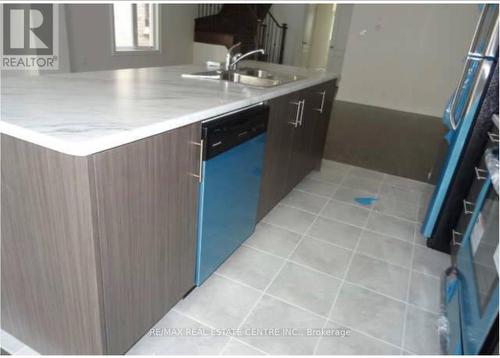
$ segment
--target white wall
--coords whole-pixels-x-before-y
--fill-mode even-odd
[[[441,117],[447,100],[458,81],[479,14],[478,5],[376,5],[356,4],[352,16],[339,91],[337,98],[340,100]]]
[[[198,42],[194,42],[193,51],[193,64],[205,65],[207,61],[212,61],[221,63],[225,62],[225,58],[227,53],[227,48],[223,45],[210,44]]]
[[[66,16],[71,72],[140,67],[161,66],[176,64],[191,63],[193,54],[194,22],[198,5],[192,4],[181,5],[177,4],[161,4],[160,37],[160,53],[152,54],[113,54],[112,48],[111,13],[111,6],[106,4],[74,4],[66,5]]]

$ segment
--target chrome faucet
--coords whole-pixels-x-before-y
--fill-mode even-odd
[[[227,72],[228,71],[230,70],[230,66],[233,59],[233,57],[232,52],[237,48],[241,46],[241,42],[239,42],[228,49],[225,60],[224,68]]]
[[[235,71],[238,69],[238,65],[241,60],[257,53],[265,54],[265,50],[263,49],[259,49],[248,52],[244,54],[238,53],[237,54],[233,56],[232,53],[233,50],[241,45],[241,42],[234,45],[230,48],[229,48],[227,53],[226,55],[226,59],[224,69],[227,71]]]
[[[234,56],[229,66],[229,70],[235,71],[239,68],[238,67],[239,62],[245,58],[257,53],[265,54],[265,50],[263,49],[258,49],[246,53],[244,54],[239,53]]]

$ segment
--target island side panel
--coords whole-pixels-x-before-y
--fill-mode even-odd
[[[98,229],[100,241],[107,342],[109,354],[123,354],[160,319],[193,287],[194,282],[198,180],[190,174],[199,171],[199,147],[191,143],[200,141],[200,125],[196,124],[174,130],[93,155],[95,182],[95,193],[98,215]]]
[[[2,134],[1,139],[1,276],[1,324],[2,328],[39,352],[45,354],[101,354],[105,352],[99,298],[99,284],[92,221],[93,216],[89,186],[87,158],[66,155]]]

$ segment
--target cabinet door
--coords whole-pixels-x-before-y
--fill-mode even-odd
[[[201,134],[199,124],[194,124],[93,155],[94,168],[95,200],[97,208],[97,228],[100,245],[107,345],[108,354],[123,354],[193,287],[194,281],[198,180],[190,174],[197,173],[199,148],[192,142],[198,142]]]
[[[299,96],[299,92],[296,92],[273,99],[269,101],[270,109],[265,151],[257,217],[257,221],[263,218],[287,193],[286,188],[289,167],[292,148],[292,142],[295,129],[293,124],[297,119],[297,115]]]
[[[338,88],[336,85],[336,80],[319,85],[313,89],[311,96],[312,96],[313,110],[315,113],[315,125],[312,144],[313,169],[318,169],[320,168],[327,136],[333,104]]]
[[[318,90],[316,86],[300,91],[299,96],[302,103],[300,118],[300,125],[294,131],[292,150],[287,185],[287,191],[291,190],[314,168],[313,151],[314,131],[319,115],[316,110],[317,106],[315,102]]]

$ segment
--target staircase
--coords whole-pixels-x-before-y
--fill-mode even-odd
[[[270,11],[271,4],[198,4],[198,16],[195,20],[195,41],[204,43],[224,45],[228,48],[241,41],[241,46],[240,51],[243,53],[259,48],[264,48],[266,53],[263,55],[256,55],[255,60],[278,63],[283,63],[283,58],[287,27],[287,24],[280,24],[273,16]]]

